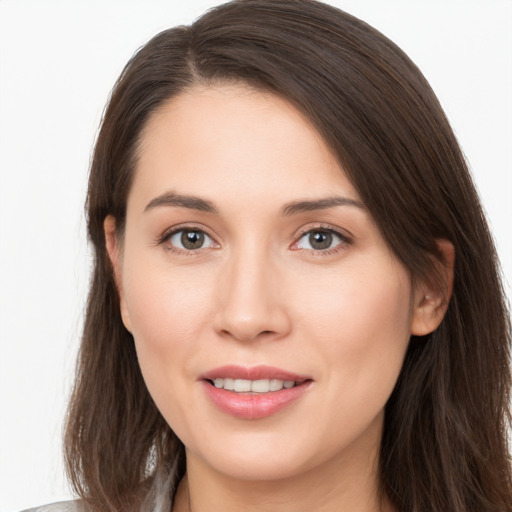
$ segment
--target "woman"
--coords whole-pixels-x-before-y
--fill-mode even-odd
[[[70,406],[66,437],[66,453],[70,477],[87,510],[201,510],[504,511],[512,509],[511,477],[506,442],[508,419],[510,330],[492,242],[460,150],[438,102],[419,71],[395,45],[362,22],[331,7],[307,0],[247,0],[219,6],[193,24],[159,33],[127,65],[114,90],[101,127],[92,163],[87,207],[90,237],[96,257],[75,390]]]

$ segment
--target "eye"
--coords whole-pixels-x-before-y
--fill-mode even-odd
[[[331,230],[323,229],[314,229],[303,234],[296,244],[296,249],[304,249],[318,251],[326,251],[335,248],[343,243],[348,243],[347,238]]]
[[[166,240],[173,248],[184,251],[191,251],[216,246],[215,242],[204,232],[198,229],[179,229],[181,230],[175,231],[166,237]]]

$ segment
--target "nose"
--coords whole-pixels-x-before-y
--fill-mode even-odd
[[[221,277],[222,281],[219,286],[218,305],[214,320],[214,329],[221,336],[245,342],[263,338],[268,339],[279,339],[287,335],[291,329],[291,323],[286,301],[285,291],[280,285],[282,281],[279,270],[260,252],[248,251],[244,254],[240,254],[234,261],[229,262],[227,272]]]

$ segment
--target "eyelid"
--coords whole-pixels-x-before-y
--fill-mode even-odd
[[[213,248],[211,247],[205,247],[193,250],[186,250],[170,245],[169,240],[176,234],[182,231],[196,231],[204,233],[213,242],[214,246],[219,247],[220,245],[215,236],[211,234],[210,230],[204,226],[200,226],[194,223],[180,223],[180,224],[169,227],[160,235],[158,237],[156,241],[156,245],[163,245],[167,243],[169,244],[168,251],[186,254],[194,254],[202,250]]]
[[[306,251],[320,255],[327,255],[340,250],[340,246],[347,246],[352,245],[354,241],[353,236],[346,231],[338,227],[323,223],[318,223],[311,225],[303,226],[294,237],[294,241],[290,247],[292,250],[301,251]],[[323,231],[331,233],[337,236],[341,239],[341,243],[329,249],[319,250],[299,248],[297,246],[300,241],[305,235],[315,231]]]

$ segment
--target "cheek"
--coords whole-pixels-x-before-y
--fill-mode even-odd
[[[338,387],[349,386],[353,390],[362,394],[369,389],[380,390],[375,395],[375,400],[386,400],[393,388],[401,368],[410,337],[412,310],[410,281],[406,271],[397,265],[386,262],[376,263],[350,268],[334,277],[317,282],[313,293],[298,295],[300,329],[307,339],[314,339],[316,343],[315,349],[319,352],[326,367],[327,382]]]
[[[191,272],[174,271],[168,267],[163,268],[153,262],[147,265],[134,262],[131,268],[127,266],[123,283],[127,310],[133,327],[133,332],[135,339],[141,339],[155,350],[164,351],[179,340],[181,346],[186,346],[194,342],[205,321],[210,315],[212,288],[213,284],[198,276],[196,271],[194,276]]]
[[[179,410],[169,410],[179,406],[179,401],[173,400],[169,394],[183,392],[183,383],[189,381],[194,375],[190,366],[194,355],[198,350],[198,343],[204,336],[205,329],[212,315],[211,305],[214,283],[205,276],[199,276],[197,270],[186,269],[173,270],[168,263],[161,264],[154,259],[147,261],[142,257],[125,260],[123,286],[126,306],[130,319],[140,367],[149,390],[155,401],[160,405],[165,404],[169,414],[173,416],[181,414]]]
[[[154,262],[148,266],[138,264],[133,267],[137,271],[125,273],[126,298],[127,308],[130,316],[138,359],[142,374],[150,394],[166,420],[179,435],[182,440],[189,442],[188,433],[194,431],[194,419],[190,417],[190,387],[196,377],[194,373],[193,364],[198,352],[205,354],[205,346],[199,347],[199,340],[204,338],[205,327],[211,316],[212,291],[213,284],[189,275],[185,272],[173,272],[166,268],[159,268]]]
[[[316,426],[318,445],[315,449],[319,457],[328,456],[329,450],[348,446],[362,435],[372,425],[381,425],[382,412],[398,378],[410,337],[411,303],[410,282],[406,271],[395,265],[374,266],[365,271],[362,267],[349,269],[325,280],[320,276],[309,294],[296,293],[297,329],[301,334],[302,350],[301,358],[312,363],[318,374],[317,388],[322,401],[318,406]]]
[[[403,338],[404,334],[409,334],[412,310],[410,281],[406,271],[394,263],[385,261],[380,264],[374,262],[368,265],[348,266],[341,272],[323,276],[315,282],[309,293],[296,293],[300,309],[310,313],[302,318],[317,334],[327,340],[342,339],[357,341],[357,346],[373,345],[376,339],[387,337],[392,339],[396,336]]]

